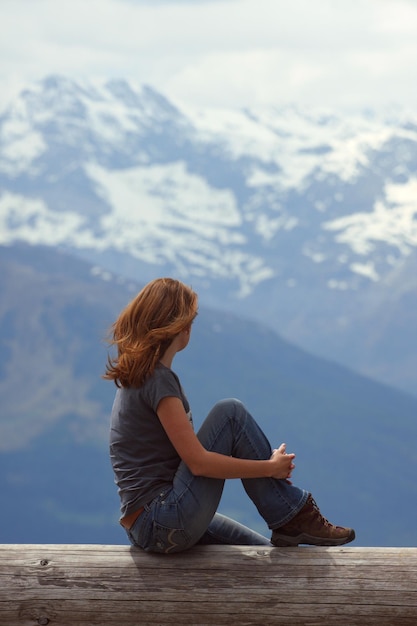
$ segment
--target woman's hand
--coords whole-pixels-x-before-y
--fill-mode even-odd
[[[278,479],[289,479],[293,470],[296,467],[292,460],[296,457],[294,453],[288,454],[286,452],[286,444],[282,443],[278,449],[274,449],[270,458],[270,460],[274,463],[275,467],[273,471],[274,472],[272,477]]]

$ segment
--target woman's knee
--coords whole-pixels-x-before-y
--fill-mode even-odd
[[[219,401],[214,405],[213,410],[220,410],[228,413],[233,412],[237,414],[247,410],[244,405],[239,399],[235,398],[227,398]]]
[[[220,416],[222,420],[226,419],[227,421],[231,420],[240,423],[248,418],[249,414],[243,402],[236,398],[227,398],[219,401],[215,404],[210,414],[219,420]]]
[[[217,431],[224,428],[226,424],[231,423],[241,424],[246,421],[249,414],[241,401],[235,398],[228,398],[219,401],[214,405],[204,421],[202,426],[199,431],[199,436],[207,431],[207,429],[214,427]]]

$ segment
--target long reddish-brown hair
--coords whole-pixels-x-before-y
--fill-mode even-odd
[[[106,372],[103,377],[108,380],[113,380],[118,387],[138,387],[152,374],[159,360],[163,355],[175,336],[183,330],[190,326],[197,313],[197,294],[189,287],[177,280],[170,278],[158,278],[147,284],[125,308],[111,327],[111,336],[109,343],[117,347],[117,357],[108,357]]]

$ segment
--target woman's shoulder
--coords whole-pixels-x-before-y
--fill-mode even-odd
[[[151,375],[149,375],[139,387],[123,387],[118,390],[119,395],[125,398],[142,398],[147,399],[148,397],[161,392],[168,392],[174,395],[179,395],[181,388],[181,384],[177,375],[169,368],[160,363],[159,363]]]
[[[141,398],[148,404],[154,407],[156,407],[161,399],[165,397],[170,396],[182,398],[182,392],[181,385],[177,376],[172,370],[161,364],[157,366],[151,376],[146,379],[139,391]]]
[[[158,363],[152,375],[148,377],[145,382],[151,384],[157,382],[179,385],[180,387],[180,382],[178,377],[174,371],[168,367],[161,363]]]

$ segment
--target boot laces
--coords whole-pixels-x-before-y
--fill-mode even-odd
[[[333,523],[332,525],[322,514],[316,502],[312,496],[310,496],[310,500],[313,508],[317,515],[320,523],[327,527],[333,527]]]

